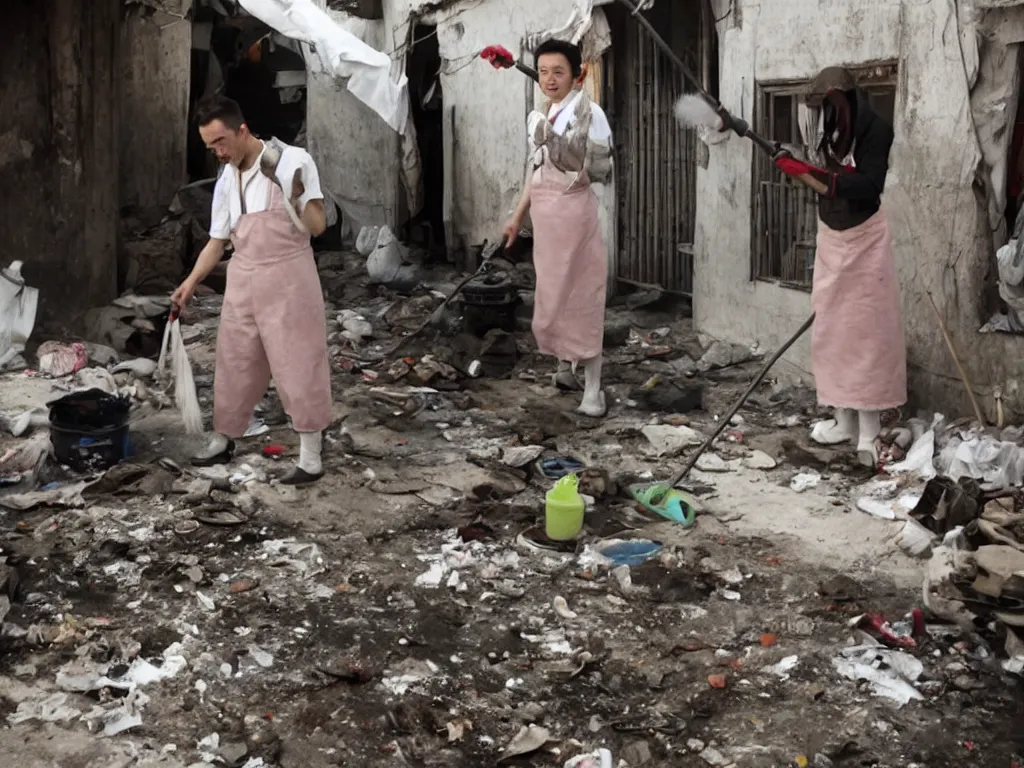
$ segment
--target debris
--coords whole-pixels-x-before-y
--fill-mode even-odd
[[[498,762],[503,763],[516,757],[533,753],[544,747],[551,739],[551,734],[549,730],[536,725],[529,725],[521,729],[508,745],[504,748],[502,757]]]
[[[896,538],[897,545],[901,547],[906,554],[913,557],[926,558],[931,556],[932,549],[939,541],[939,537],[913,519],[908,519],[901,532]]]
[[[781,678],[787,678],[790,672],[798,666],[799,662],[799,656],[793,655],[784,658],[776,664],[766,668],[767,671]]]
[[[39,298],[39,290],[27,286],[21,272],[23,261],[14,261],[0,272],[0,370],[25,366],[23,355],[28,340],[34,328]]]
[[[588,547],[582,560],[590,560],[609,567],[627,566],[636,567],[653,558],[662,550],[663,545],[659,542],[643,539],[606,539]]]
[[[622,760],[632,768],[634,766],[642,766],[650,764],[653,758],[650,746],[647,741],[635,741],[625,746],[622,751]]]
[[[708,747],[701,752],[700,751],[699,757],[706,763],[713,766],[725,766],[729,765],[729,760],[719,751],[711,747]]]
[[[541,475],[549,479],[558,480],[570,474],[578,474],[585,468],[584,464],[578,460],[572,457],[565,456],[563,457],[556,457],[539,460],[536,466]]]
[[[420,682],[436,675],[440,668],[431,661],[408,658],[399,664],[396,674],[383,677],[380,683],[393,695],[402,696],[412,687]]]
[[[564,763],[563,768],[614,768],[612,753],[607,749],[602,748],[594,752],[574,757]]]
[[[698,371],[704,372],[734,366],[757,359],[756,353],[750,348],[719,341],[715,341],[697,362]]]
[[[663,425],[645,425],[641,431],[644,436],[648,440],[658,456],[674,456],[687,448],[699,445],[702,441],[700,435],[691,428],[684,426]]]
[[[466,718],[462,718],[458,720],[448,722],[446,726],[447,730],[447,738],[449,743],[457,743],[462,741],[467,733],[473,731],[473,722]]]
[[[727,686],[727,677],[723,674],[712,674],[708,676],[707,681],[710,687],[716,689],[725,689]]]
[[[897,516],[892,504],[868,497],[864,497],[857,500],[856,505],[859,510],[875,517],[888,520],[895,520]]]
[[[702,471],[716,473],[727,472],[731,470],[732,466],[715,453],[703,453],[697,460],[695,467]]]
[[[565,598],[560,596],[556,596],[553,601],[553,608],[560,617],[566,620],[572,620],[577,618],[578,614],[570,610]]]
[[[762,470],[770,470],[776,468],[777,463],[774,459],[764,452],[759,450],[754,450],[750,455],[743,460],[743,465],[749,469]]]
[[[799,473],[793,477],[790,483],[790,488],[797,493],[802,493],[806,491],[817,487],[821,481],[821,475],[815,472],[807,472],[803,473]]]
[[[925,697],[912,684],[923,674],[923,664],[910,655],[873,646],[860,646],[844,649],[842,656],[833,659],[833,665],[838,673],[850,680],[867,682],[875,695],[889,699],[901,707],[913,700],[921,700]]]
[[[88,352],[83,344],[77,342],[69,344],[53,341],[47,341],[40,345],[37,351],[39,372],[57,378],[69,376],[86,367],[89,361]]]
[[[543,452],[544,448],[541,446],[514,446],[504,450],[502,454],[502,462],[507,465],[516,468],[521,468],[531,464],[536,461]]]
[[[657,413],[683,414],[704,409],[704,383],[700,381],[669,381],[656,374],[642,386],[630,392],[628,397],[646,410]]]
[[[273,656],[269,653],[260,648],[254,644],[250,644],[247,649],[249,654],[258,665],[265,669],[271,668],[273,666],[274,660]]]

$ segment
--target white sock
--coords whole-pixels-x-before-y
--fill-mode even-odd
[[[851,438],[857,433],[858,427],[857,413],[854,409],[848,408],[835,408],[835,417],[837,424],[837,428],[844,434]]]
[[[857,447],[859,457],[862,463],[867,466],[873,466],[877,465],[878,456],[875,447],[875,440],[881,432],[880,411],[858,411],[859,433]]]
[[[837,445],[853,439],[858,430],[856,411],[848,408],[836,408],[834,412],[834,420],[826,420],[817,423],[812,430],[811,439],[815,442],[822,445]]]
[[[321,455],[322,451],[322,432],[299,432],[300,442],[300,453],[297,467],[312,475],[317,475],[321,473],[322,469]]]
[[[585,383],[584,392],[580,408],[582,412],[596,415],[604,410],[604,397],[601,388],[601,376],[603,360],[602,356],[598,356],[584,363]]]
[[[206,447],[198,454],[197,458],[204,459],[212,458],[220,454],[226,450],[229,444],[229,437],[219,433],[214,433]]]

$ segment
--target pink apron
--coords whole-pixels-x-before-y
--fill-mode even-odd
[[[881,210],[864,223],[844,231],[833,230],[819,221],[812,289],[812,306],[817,316],[812,327],[811,352],[812,369],[820,405],[875,411],[903,406],[907,399],[906,353],[900,303],[900,291],[893,258],[891,237],[885,213]]]
[[[607,278],[607,256],[599,221],[599,204],[585,172],[573,183],[573,178],[553,165],[545,154],[544,165],[536,169],[532,178],[530,213],[533,225],[534,241],[533,258],[536,275],[536,287],[532,329],[539,351],[567,362],[582,362],[602,354]]]
[[[298,231],[286,213],[283,191],[272,183],[266,212],[243,213],[231,236],[235,252],[228,266],[226,287],[217,342],[214,387],[214,427],[217,432],[233,438],[241,437],[248,427],[255,408],[273,378],[285,410],[297,432],[320,432],[330,424],[332,413],[331,380],[327,349],[325,310],[322,291],[308,234]]]

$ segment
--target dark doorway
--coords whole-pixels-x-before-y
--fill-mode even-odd
[[[303,146],[306,111],[306,70],[302,55],[271,33],[271,29],[257,19],[247,16],[224,16],[207,5],[196,8],[191,87],[191,116],[198,101],[209,94],[220,93],[238,102],[253,133],[260,138],[276,137],[288,144]],[[194,124],[190,124],[188,170],[191,181],[208,178],[216,174],[217,165],[198,137]]]
[[[417,141],[420,154],[424,206],[422,211],[407,223],[407,242],[425,247],[433,258],[444,258],[447,252],[444,222],[444,184],[443,95],[440,77],[441,63],[436,27],[415,22],[412,29],[412,41],[406,64],[412,115],[417,134]]]

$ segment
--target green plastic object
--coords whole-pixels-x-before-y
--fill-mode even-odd
[[[669,520],[680,524],[685,527],[692,526],[695,522],[697,510],[697,503],[689,494],[674,488],[665,482],[635,484],[629,487],[629,491],[633,498],[649,510]]]
[[[557,481],[554,487],[546,494],[545,509],[545,532],[548,538],[555,541],[569,541],[577,538],[582,532],[585,508],[585,502],[578,492],[578,477],[574,474],[568,474]]]

